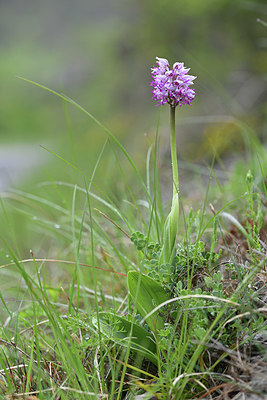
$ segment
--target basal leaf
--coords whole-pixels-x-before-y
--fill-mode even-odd
[[[146,315],[152,311],[156,307],[166,301],[170,299],[160,284],[156,281],[145,275],[141,275],[135,271],[129,271],[128,274],[128,288],[130,293],[132,297],[136,302],[136,306],[137,310],[142,316],[146,321],[153,332],[156,329],[162,329],[164,326],[164,319],[158,314],[154,314],[146,319]]]
[[[101,312],[97,315],[99,316],[100,329],[102,334],[121,346],[128,347],[131,328],[132,326],[132,333],[130,346],[131,350],[135,352],[148,359],[156,365],[158,364],[156,354],[157,353],[156,348],[155,342],[153,336],[146,330],[142,327],[134,323],[133,324],[125,318],[109,312]],[[93,317],[92,321],[94,326],[98,329],[98,322],[97,317]]]

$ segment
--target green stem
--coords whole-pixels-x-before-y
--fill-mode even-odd
[[[176,147],[175,124],[175,107],[170,106],[170,127],[171,159],[172,163],[173,183],[173,190],[172,203],[170,212],[167,217],[164,225],[162,242],[163,244],[159,261],[159,265],[168,263],[172,264],[175,253],[176,245],[176,239],[178,227],[179,211],[179,198],[178,194],[179,188],[178,169],[177,154]]]
[[[171,145],[171,156],[172,162],[173,182],[173,197],[178,193],[179,189],[178,165],[177,158],[176,142],[175,129],[175,107],[171,106],[170,107],[170,129],[171,139],[170,138]]]

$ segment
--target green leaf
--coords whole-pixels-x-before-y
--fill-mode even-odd
[[[114,342],[124,347],[128,347],[130,334],[132,327],[132,335],[130,345],[131,350],[148,359],[156,365],[158,364],[156,353],[157,353],[155,341],[152,335],[146,330],[140,326],[127,320],[126,318],[122,317],[110,312],[100,312],[98,315],[99,321],[99,325],[97,317],[93,317],[92,322],[97,330],[100,324],[100,329],[102,334],[107,337]]]
[[[135,271],[129,271],[128,274],[128,288],[131,295],[135,302],[137,310],[146,321],[153,332],[156,329],[162,329],[164,326],[164,322],[163,318],[155,313],[153,315],[146,319],[147,314],[151,312],[155,307],[170,299],[160,284],[156,281],[145,275],[141,275]]]
[[[177,192],[173,197],[171,210],[165,221],[163,232],[163,245],[160,256],[159,264],[164,264],[168,263],[172,264],[175,255],[176,245],[176,238],[178,229],[179,211],[179,198]]]

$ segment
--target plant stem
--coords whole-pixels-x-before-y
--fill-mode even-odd
[[[171,140],[170,138],[171,146],[171,158],[172,162],[173,182],[173,197],[178,193],[179,189],[178,165],[177,158],[176,142],[175,129],[175,107],[174,107],[170,105],[170,128]]]
[[[178,167],[176,147],[175,124],[175,107],[170,106],[170,131],[171,159],[172,163],[173,183],[173,188],[172,203],[170,212],[167,217],[164,225],[162,242],[163,244],[159,261],[159,265],[168,263],[172,264],[175,253],[176,245],[176,239],[178,227],[179,211],[179,193],[178,195],[179,188]]]

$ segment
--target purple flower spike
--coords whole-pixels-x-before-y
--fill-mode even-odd
[[[179,106],[186,104],[190,105],[193,100],[195,96],[195,91],[189,87],[193,84],[193,80],[197,77],[187,74],[190,68],[185,68],[183,63],[176,62],[171,70],[168,60],[161,58],[156,57],[157,63],[159,65],[151,67],[151,71],[153,79],[150,86],[153,86],[153,98],[159,103],[156,105],[162,105],[167,103],[174,107]]]

